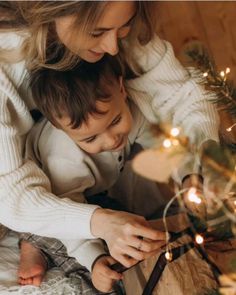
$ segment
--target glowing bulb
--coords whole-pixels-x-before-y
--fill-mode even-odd
[[[163,141],[163,145],[166,149],[167,148],[171,147],[172,144],[170,139],[166,139]]]
[[[230,73],[230,68],[228,66],[226,69],[226,74]]]
[[[169,251],[168,250],[165,254],[165,256],[166,260],[171,261],[173,256],[171,252]]]
[[[195,237],[195,240],[197,244],[202,244],[204,242],[204,238],[199,234],[198,233]]]
[[[201,199],[197,196],[196,192],[197,192],[196,188],[193,187],[189,189],[188,193],[188,197],[189,201],[193,202],[194,203],[199,204],[201,203]]]
[[[235,125],[236,127],[236,123],[234,123],[234,124],[226,129],[227,132],[230,132]]]
[[[204,74],[203,72],[203,77],[207,77],[208,75],[208,73],[206,71]]]
[[[179,135],[180,132],[178,128],[174,127],[175,128],[172,128],[170,133],[171,135],[171,136],[175,137]]]
[[[225,72],[223,71],[221,71],[220,74],[221,77],[224,77],[225,76]]]
[[[177,139],[173,139],[172,142],[173,145],[175,146],[179,145],[179,141]]]

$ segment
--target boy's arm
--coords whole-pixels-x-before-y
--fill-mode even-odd
[[[95,260],[100,256],[107,253],[104,247],[102,240],[98,239],[94,239],[92,240],[61,240],[64,245],[66,246],[68,255],[75,258],[80,264],[84,266],[91,272]]]

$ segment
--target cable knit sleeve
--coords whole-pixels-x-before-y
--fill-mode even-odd
[[[206,92],[193,78],[190,71],[184,68],[175,57],[173,51],[172,46],[167,42],[162,40],[157,36],[145,46],[138,48],[134,51],[134,56],[143,70],[144,74],[137,78],[127,81],[127,86],[131,97],[139,107],[147,119],[152,122],[156,122],[159,120],[172,123],[172,125],[181,127],[191,141],[199,146],[205,141],[209,139],[218,141],[218,130],[219,118],[215,106],[209,100],[213,95]]]
[[[19,93],[19,89],[26,78],[26,72],[24,62],[14,64],[4,64],[0,65],[0,204],[0,222],[13,230],[25,232],[30,232],[39,235],[67,239],[94,238],[90,231],[90,220],[93,213],[97,206],[85,204],[79,204],[67,199],[59,199],[50,192],[50,184],[48,179],[41,169],[32,161],[23,159],[23,153],[25,145],[25,139],[26,135],[33,125],[29,110]],[[7,41],[7,35],[0,39],[0,43]]]
[[[198,151],[202,144],[208,140],[218,141],[218,131],[219,119],[217,111],[214,105],[210,101],[215,95],[208,92],[201,86],[197,82],[193,77],[191,69],[184,68],[175,57],[172,47],[168,42],[162,40],[157,36],[145,46],[134,49],[134,56],[142,70],[143,74],[139,77],[128,81],[126,83],[130,96],[140,109],[149,122],[156,123],[160,121],[171,124],[173,126],[180,127],[184,133],[188,137],[195,148],[195,154],[187,155],[185,160],[175,176],[176,181],[181,182],[184,176],[193,173],[199,173],[200,169],[200,165]]]

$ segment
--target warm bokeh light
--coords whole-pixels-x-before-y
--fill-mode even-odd
[[[234,126],[236,126],[236,123],[234,123],[234,124],[227,128],[226,131],[229,132],[231,131]]]
[[[166,139],[163,141],[163,145],[166,149],[167,148],[171,147],[172,144],[170,139]]]
[[[202,244],[204,242],[204,238],[199,234],[198,233],[195,237],[195,240],[197,244]]]
[[[178,146],[179,145],[179,141],[177,139],[173,139],[172,142],[172,143],[174,146]]]
[[[172,253],[169,251],[168,250],[165,254],[165,256],[166,260],[171,261],[172,259]]]
[[[195,187],[191,187],[193,188],[190,188],[187,195],[188,195],[189,202],[190,201],[194,203],[199,204],[201,203],[201,199],[198,197],[196,188]]]
[[[171,136],[175,137],[179,135],[180,132],[178,128],[174,127],[175,128],[172,128],[170,132]]]

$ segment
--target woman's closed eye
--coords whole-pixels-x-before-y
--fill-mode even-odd
[[[90,36],[94,38],[98,38],[102,36],[104,33],[104,31],[100,32],[92,32],[91,31]]]

